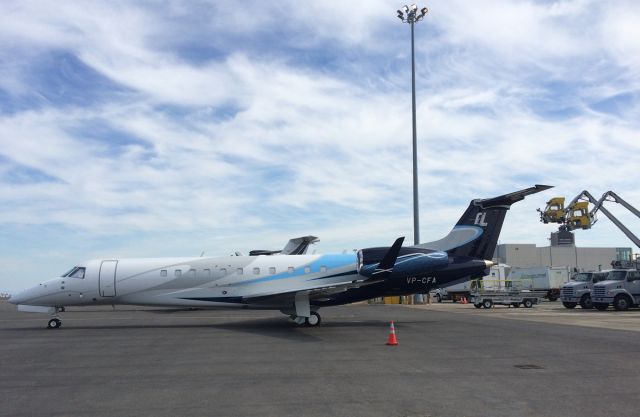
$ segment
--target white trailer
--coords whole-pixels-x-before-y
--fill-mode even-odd
[[[438,303],[445,299],[451,299],[454,303],[462,299],[462,297],[469,299],[473,288],[472,283],[478,280],[469,280],[446,287],[437,289],[430,292],[431,295]],[[499,264],[491,267],[488,275],[482,278],[482,279],[500,282],[504,282],[509,274],[511,267],[505,264]]]
[[[509,275],[509,280],[530,280],[532,283],[531,291],[544,292],[544,297],[551,301],[555,301],[560,297],[561,289],[565,283],[570,282],[570,271],[568,267],[531,267],[527,268],[513,268]]]

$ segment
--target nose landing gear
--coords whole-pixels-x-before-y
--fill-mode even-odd
[[[47,327],[50,329],[56,329],[61,327],[62,323],[62,321],[58,318],[51,318],[53,319],[49,320]]]
[[[47,328],[50,329],[59,329],[62,325],[62,321],[59,317],[58,314],[59,312],[63,312],[65,311],[64,307],[55,307],[55,308],[52,313],[52,318],[48,321]]]

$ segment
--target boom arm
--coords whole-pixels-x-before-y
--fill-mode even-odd
[[[566,209],[567,218],[569,218],[570,213],[575,204],[579,201],[585,199],[594,205],[593,209],[588,213],[589,221],[589,225],[582,228],[590,228],[597,220],[596,212],[600,211],[606,215],[636,246],[640,248],[640,239],[635,235],[621,222],[610,212],[602,205],[607,201],[619,203],[638,217],[640,217],[640,211],[628,203],[615,193],[612,191],[605,192],[600,199],[596,200],[591,193],[585,190],[570,202]],[[579,227],[575,225],[567,223],[567,229],[572,230]]]
[[[590,218],[595,218],[595,213],[599,210],[603,212],[630,240],[632,240],[635,245],[640,248],[640,239],[636,236],[621,222],[602,205],[606,201],[612,201],[620,204],[638,217],[640,217],[640,212],[612,191],[608,191],[602,196],[600,200],[596,202],[594,207],[589,214]]]

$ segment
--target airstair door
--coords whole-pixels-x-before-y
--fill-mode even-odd
[[[112,297],[116,295],[116,289],[115,285],[116,271],[118,260],[104,260],[101,264],[99,276],[99,291],[101,296],[106,297]]]

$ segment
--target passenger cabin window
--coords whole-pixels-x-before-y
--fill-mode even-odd
[[[202,272],[202,278],[210,278],[210,269],[204,269]]]
[[[160,276],[162,277],[166,277],[167,275],[167,270],[161,270],[160,272]]]
[[[221,276],[226,276],[227,272],[227,269],[225,268],[221,268],[220,270]]]
[[[179,269],[175,270],[175,276],[177,277],[181,277],[182,273],[183,272]]]
[[[260,273],[260,268],[256,267],[257,268],[253,268],[253,272],[255,275],[259,275]]]
[[[243,268],[237,268],[237,275],[243,275]]]
[[[294,267],[290,267],[292,266],[288,267],[288,273],[294,273]]]
[[[311,268],[308,266],[304,268],[304,272],[307,274],[311,272]]]
[[[188,276],[188,278],[195,278],[196,274],[196,270],[194,269],[190,269],[187,274]]]
[[[274,267],[269,267],[269,274],[275,274],[276,272],[276,268]]]

